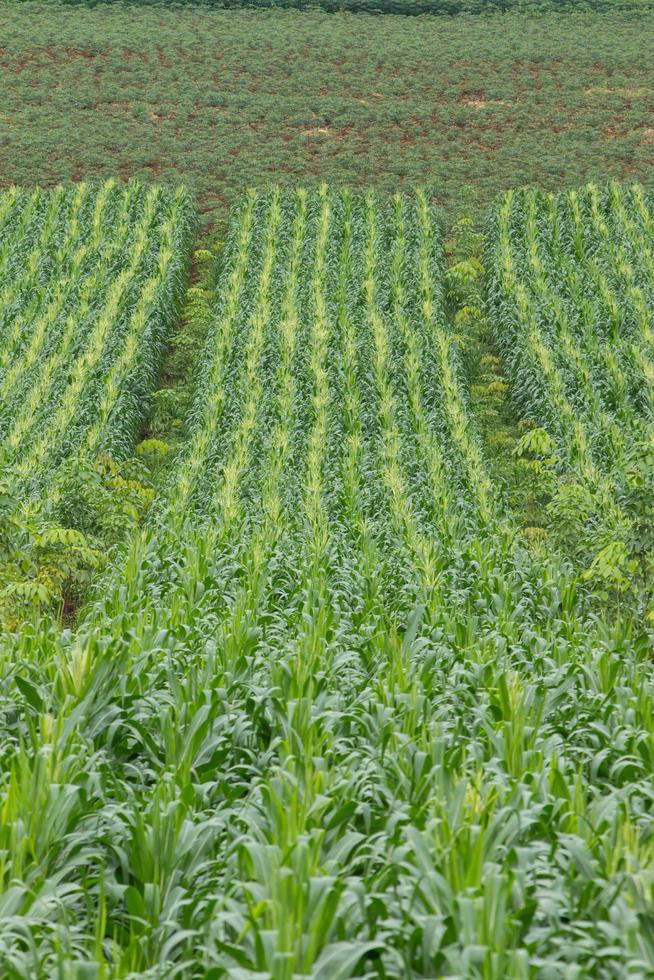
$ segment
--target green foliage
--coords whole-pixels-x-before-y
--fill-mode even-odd
[[[150,433],[176,444],[181,443],[187,434],[187,420],[194,397],[198,370],[203,349],[214,323],[216,266],[222,249],[222,243],[216,241],[215,235],[205,239],[205,247],[194,251],[193,276],[196,282],[187,289],[179,323],[171,337],[169,347],[163,364],[161,384],[153,394],[153,404],[148,423]],[[145,441],[137,448],[137,452],[151,454],[159,440],[155,438]]]
[[[556,444],[550,435],[543,428],[531,428],[522,436],[513,450],[514,454],[524,458],[527,455],[534,457],[540,462],[542,460],[548,465],[553,465],[556,460],[555,450]]]
[[[17,629],[25,620],[32,620],[47,611],[61,609],[66,595],[72,595],[83,589],[102,565],[102,555],[79,530],[25,517],[21,510],[20,501],[11,495],[10,483],[3,481],[5,485],[0,485],[0,582],[0,629]]]
[[[82,531],[93,539],[102,541],[106,545],[121,540],[138,523],[153,501],[155,492],[149,484],[151,476],[150,470],[139,460],[131,459],[118,463],[106,455],[94,460],[79,458],[70,461],[60,479],[56,512],[59,519]]]
[[[382,197],[324,188],[247,192],[234,214],[215,285],[207,276],[187,300],[211,326],[204,336],[187,438],[170,469],[165,491],[104,576],[75,634],[38,619],[0,642],[0,969],[7,976],[363,978],[456,976],[470,978],[647,976],[654,971],[654,946],[649,929],[654,861],[651,828],[654,729],[651,642],[629,607],[590,617],[574,571],[543,549],[527,548],[483,447],[475,410],[483,402],[466,383],[467,359],[482,350],[497,384],[502,367],[487,343],[488,317],[480,297],[488,271],[463,218],[444,252],[435,213],[426,193]],[[585,487],[552,450],[557,428],[532,425],[511,435],[510,465],[535,461]],[[90,489],[64,493],[67,501],[125,492],[156,447],[149,438],[135,461],[118,470],[106,460]],[[648,460],[630,456],[628,485],[646,507]],[[610,579],[623,560],[607,539],[592,575]],[[569,513],[595,505],[575,490],[567,497]],[[475,275],[448,275],[446,261],[475,268]]]
[[[654,392],[651,355],[651,306],[654,299],[654,251],[651,244],[654,221],[652,201],[638,184],[627,189],[615,184],[602,188],[590,183],[580,192],[550,194],[529,190],[508,193],[496,206],[488,234],[488,251],[490,311],[496,342],[503,353],[517,410],[537,426],[525,432],[514,451],[536,475],[547,500],[551,539],[576,560],[585,581],[596,587],[603,602],[617,594],[619,600],[642,606],[647,618],[651,595],[654,522],[652,471],[654,436],[651,423]]]
[[[8,613],[0,612],[0,624],[14,624],[19,620],[18,607],[38,613],[45,606],[75,603],[89,579],[89,570],[102,564],[101,558],[132,527],[152,500],[153,490],[142,482],[144,467],[127,462],[146,414],[170,330],[181,306],[194,227],[193,205],[186,191],[108,181],[99,187],[81,182],[76,188],[26,191],[14,187],[0,196],[0,316],[2,333],[0,399],[1,474],[11,518],[7,517],[2,596]]]
[[[533,493],[533,469],[541,465],[532,453],[524,453],[520,447],[529,443],[522,442],[510,402],[509,389],[502,362],[498,355],[486,307],[486,276],[483,228],[480,211],[474,188],[465,184],[460,190],[455,216],[446,245],[448,264],[446,275],[447,297],[469,387],[470,404],[483,440],[493,478],[509,504],[513,518],[522,524],[528,541],[533,545],[543,544],[541,494],[536,498]]]
[[[493,13],[480,17],[391,17],[285,10],[222,10],[199,7],[99,4],[91,9],[28,3],[0,7],[0,90],[0,185],[56,183],[90,177],[129,176],[145,181],[185,182],[198,195],[203,221],[225,227],[228,209],[248,185],[333,183],[373,186],[387,193],[426,184],[445,213],[454,214],[461,183],[474,183],[478,193],[476,219],[499,191],[530,182],[553,190],[607,177],[651,182],[654,16],[646,7],[637,15],[616,11],[593,15],[571,6],[571,13]]]
[[[107,567],[116,545],[132,534],[147,512],[154,498],[152,479],[156,466],[146,466],[141,460],[131,459],[118,463],[105,455],[95,460],[82,457],[71,458],[50,485],[38,508],[33,505],[26,507],[25,502],[15,491],[8,472],[1,486],[2,536],[0,543],[0,629],[16,630],[46,614],[70,620],[76,606],[83,600],[90,586]]]
[[[517,11],[533,14],[540,14],[552,11],[567,12],[572,9],[593,12],[633,11],[638,13],[654,8],[653,0],[51,0],[63,6],[90,6],[111,5],[123,7],[146,6],[181,8],[185,6],[196,6],[218,9],[293,9],[305,11],[351,12],[378,14],[395,14],[413,16],[429,14],[451,16],[459,14],[485,14],[509,11]],[[23,3],[27,0],[6,0],[10,3]]]

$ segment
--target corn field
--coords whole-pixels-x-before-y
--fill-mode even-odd
[[[651,580],[652,529],[654,525],[652,467],[654,460],[654,207],[639,185],[625,190],[615,183],[602,189],[592,183],[581,190],[555,195],[534,191],[510,192],[497,203],[488,234],[490,258],[489,294],[497,342],[508,370],[517,409],[534,427],[523,436],[523,447],[541,457],[563,477],[550,506],[556,519],[584,540],[582,559],[588,574],[598,574],[624,590],[643,573]]]
[[[193,227],[193,205],[183,191],[172,194],[133,182],[125,190],[117,181],[109,181],[97,188],[83,182],[74,189],[57,188],[53,192],[9,190],[0,197],[0,268],[2,276],[0,299],[3,339],[0,355],[0,431],[4,462],[27,492],[42,485],[62,460],[73,454],[106,451],[118,455],[130,452],[157,378],[160,357],[172,319],[178,312]]]
[[[31,607],[61,599],[64,580],[87,577],[100,563],[101,542],[70,526],[71,511],[80,510],[81,487],[76,476],[96,459],[104,459],[115,491],[119,484],[145,499],[149,491],[121,478],[116,462],[130,455],[148,411],[171,326],[177,318],[183,296],[194,226],[194,204],[187,193],[110,180],[99,186],[83,183],[67,190],[60,186],[52,191],[11,189],[0,196],[0,485],[3,531],[0,541],[0,620],[17,620]],[[122,520],[129,522],[127,495],[122,493]]]
[[[314,977],[612,978],[654,975],[654,838],[652,832],[654,729],[651,645],[638,617],[591,612],[584,590],[587,555],[529,548],[493,471],[473,412],[449,300],[442,230],[426,193],[381,197],[325,187],[246,193],[231,218],[185,440],[145,523],[129,535],[73,631],[42,615],[3,637],[0,650],[0,973],[12,978]],[[3,334],[0,420],[8,477],[35,500],[69,454],[129,453],[155,381],[161,352],[185,282],[194,214],[185,193],[110,184],[47,193],[10,191],[0,199]],[[495,205],[488,233],[487,302],[517,409],[528,423],[518,445],[570,499],[586,493],[594,506],[581,535],[594,561],[606,535],[637,561],[631,532],[639,518],[629,491],[651,421],[652,210],[641,190],[610,187],[554,197],[531,192],[510,193]]]

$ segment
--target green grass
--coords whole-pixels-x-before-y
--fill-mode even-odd
[[[198,195],[205,219],[225,225],[227,209],[246,185],[322,181],[376,187],[385,191],[425,184],[449,212],[462,183],[475,183],[482,206],[507,188],[532,182],[554,190],[593,178],[641,179],[648,184],[654,163],[653,93],[654,15],[587,13],[406,18],[312,12],[101,7],[69,9],[32,3],[0,6],[0,183],[39,183],[101,175],[188,182]]]

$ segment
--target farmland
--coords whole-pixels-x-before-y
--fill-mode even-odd
[[[492,478],[469,404],[457,338],[447,313],[447,274],[438,219],[424,191],[389,198],[323,188],[248,192],[233,215],[188,435],[149,521],[130,541],[73,635],[46,620],[7,639],[3,661],[3,890],[6,894],[1,959],[16,976],[48,975],[56,962],[100,976],[533,976],[536,969],[600,976],[648,975],[654,956],[646,928],[651,889],[652,684],[647,639],[631,615],[608,622],[592,618],[574,567],[526,546]],[[502,330],[530,309],[548,280],[526,248],[539,214],[542,248],[566,240],[563,221],[597,208],[596,223],[585,220],[567,279],[602,271],[585,256],[609,219],[641,236],[653,212],[642,190],[591,189],[559,198],[511,194],[497,203],[497,252],[488,260],[499,282],[514,269],[524,283],[525,307],[503,309]],[[575,479],[592,495],[597,464],[581,459]],[[514,358],[518,385],[531,360],[521,348]],[[615,300],[634,332],[634,307],[625,296]],[[551,434],[568,450],[565,414]],[[609,299],[592,288],[591,303]]]
[[[97,565],[97,555],[79,530],[66,526],[73,510],[81,520],[80,472],[104,457],[110,458],[109,480],[124,509],[140,488],[122,478],[117,463],[131,454],[151,400],[171,326],[180,309],[194,228],[194,204],[184,190],[173,192],[110,180],[96,188],[82,182],[74,189],[20,191],[15,187],[0,196],[0,312],[4,336],[0,357],[0,437],[2,441],[2,486],[5,527],[0,606],[5,622],[13,609],[18,616],[22,606],[62,597],[55,565],[65,565],[64,579],[73,576],[73,566]],[[105,492],[96,469],[96,487],[86,487],[93,493]]]
[[[588,179],[650,182],[654,161],[653,82],[654,14],[614,11],[600,15],[545,13],[535,18],[513,13],[454,17],[413,18],[292,11],[185,10],[101,4],[88,8],[27,3],[0,7],[0,184],[46,184],[101,176],[186,183],[198,197],[204,221],[225,228],[228,210],[246,187],[276,183],[316,185],[323,181],[393,191],[425,185],[451,216],[461,183],[473,184],[484,207],[499,192],[529,183],[554,190],[577,187]]]
[[[427,0],[437,17],[163,5],[0,3],[0,974],[13,980],[438,978],[556,980],[654,977],[654,671],[654,192],[652,188],[652,17],[648,4],[596,2],[564,15],[554,0],[526,13],[526,5]]]
[[[654,524],[652,505],[653,394],[652,327],[654,265],[652,212],[640,186],[627,191],[614,184],[602,192],[595,184],[560,196],[509,192],[498,205],[490,237],[494,254],[491,291],[492,320],[508,371],[518,411],[537,425],[523,437],[522,447],[547,462],[543,468],[565,473],[565,479],[554,486],[548,509],[557,526],[583,546],[586,574],[600,573],[626,589],[642,575],[651,582],[649,533]]]

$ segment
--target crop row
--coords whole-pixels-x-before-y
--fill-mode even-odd
[[[103,561],[103,527],[129,526],[130,516],[152,494],[148,487],[121,478],[117,463],[130,455],[148,412],[170,328],[178,316],[186,278],[194,223],[194,207],[186,192],[110,181],[98,186],[83,183],[67,189],[25,191],[13,188],[0,196],[0,474],[3,532],[0,554],[0,622],[5,626],[19,623],[29,611],[64,603],[64,591],[78,585]]]
[[[647,976],[654,968],[654,948],[649,927],[654,861],[650,823],[654,756],[653,687],[647,642],[629,625],[587,619],[568,568],[524,550],[493,487],[468,403],[455,336],[445,315],[444,267],[439,226],[425,194],[380,198],[323,189],[246,194],[231,226],[189,435],[151,521],[134,539],[75,635],[40,622],[0,645],[1,848],[0,853],[0,965],[9,976],[188,977],[422,977]]]
[[[177,314],[188,261],[193,210],[187,194],[132,183],[125,188],[113,180],[97,188],[81,183],[76,188],[29,192],[12,190],[4,194],[0,203],[0,245],[2,350],[0,354],[0,431],[4,464],[12,471],[11,481],[30,491],[44,487],[57,467],[69,456],[107,452],[118,457],[129,452],[145,415],[170,326]]]
[[[581,191],[553,195],[533,191],[509,192],[497,204],[488,236],[490,258],[489,295],[492,322],[519,413],[538,427],[523,437],[525,447],[550,460],[563,478],[550,505],[553,513],[565,523],[578,525],[577,534],[586,540],[586,558],[591,570],[626,586],[641,560],[650,576],[651,529],[653,525],[651,467],[654,450],[653,408],[654,208],[640,186],[624,189],[615,183],[603,189],[591,184]]]

